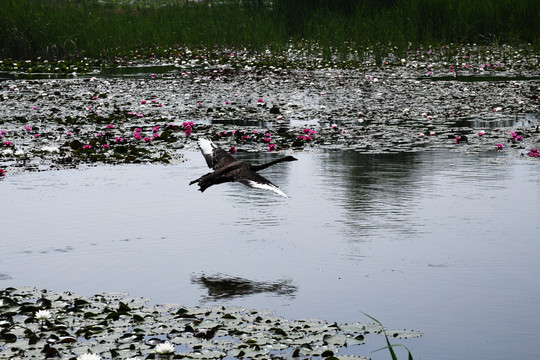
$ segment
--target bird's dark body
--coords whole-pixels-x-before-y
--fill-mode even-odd
[[[219,148],[209,140],[205,139],[200,139],[198,143],[202,153],[209,167],[215,170],[206,174],[197,179],[190,182],[190,185],[198,183],[200,192],[204,192],[208,188],[214,185],[229,182],[240,182],[247,186],[255,188],[259,188],[273,191],[284,197],[288,197],[275,185],[267,179],[256,173],[256,172],[278,163],[288,161],[293,161],[298,160],[291,156],[284,157],[261,165],[254,165],[237,160],[223,149]]]

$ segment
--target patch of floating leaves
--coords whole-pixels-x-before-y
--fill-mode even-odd
[[[340,348],[364,344],[368,333],[383,333],[383,327],[378,324],[329,324],[321,320],[288,320],[265,311],[223,306],[186,308],[179,306],[167,305],[147,306],[147,300],[127,298],[124,294],[105,294],[85,297],[66,292],[61,293],[22,287],[0,289],[0,359],[25,358],[52,358],[75,359],[83,354],[97,354],[103,359],[132,357],[149,359],[164,358],[164,354],[160,353],[162,348],[175,349],[165,357],[171,359],[220,359],[226,357],[242,358],[295,357],[311,358],[336,356]],[[420,337],[420,332],[403,330],[385,330],[392,336],[398,338]],[[346,356],[339,359],[364,359],[358,356]]]

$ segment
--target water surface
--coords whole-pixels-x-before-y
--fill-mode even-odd
[[[0,287],[27,285],[88,295],[110,291],[119,291],[150,298],[156,303],[179,303],[187,306],[219,304],[270,309],[287,318],[320,318],[333,322],[369,322],[361,311],[371,314],[389,326],[423,331],[423,338],[403,341],[418,359],[535,359],[540,300],[538,245],[540,202],[540,168],[536,160],[511,158],[495,152],[486,155],[437,152],[368,155],[348,151],[297,153],[298,162],[276,165],[262,173],[291,196],[291,200],[233,183],[210,187],[203,195],[187,183],[209,171],[200,153],[186,152],[187,162],[172,166],[150,165],[106,167],[13,175],[0,181],[1,211]],[[373,337],[362,350],[374,359],[388,359],[387,352],[368,353],[382,345],[381,337]],[[265,161],[277,155],[240,153],[237,157],[254,162]]]

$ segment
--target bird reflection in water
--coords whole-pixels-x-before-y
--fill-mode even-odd
[[[200,285],[208,290],[208,295],[203,297],[203,301],[211,301],[221,299],[225,299],[243,297],[250,295],[262,293],[272,293],[277,296],[283,296],[294,297],[298,287],[292,284],[290,279],[282,279],[274,281],[255,281],[247,279],[220,274],[208,276],[204,275],[198,276],[192,276],[191,282]]]

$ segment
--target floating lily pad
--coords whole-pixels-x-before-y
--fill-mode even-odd
[[[61,294],[29,288],[9,288],[0,291],[3,306],[0,311],[0,359],[7,359],[13,356],[33,358],[70,358],[87,353],[95,353],[105,359],[139,356],[147,358],[157,358],[155,347],[168,340],[176,350],[171,358],[208,359],[220,359],[224,357],[247,358],[263,357],[279,353],[283,357],[297,356],[330,358],[336,356],[343,360],[338,354],[341,347],[355,348],[364,343],[368,332],[382,332],[382,327],[368,324],[329,324],[321,320],[288,320],[266,311],[217,306],[213,307],[148,306],[144,299],[129,299],[126,294],[105,294],[87,297],[66,293]],[[390,336],[405,338],[421,336],[419,332],[404,330],[390,330]],[[50,313],[50,320],[37,320],[34,314],[46,308]],[[364,359],[350,356],[346,360]]]

